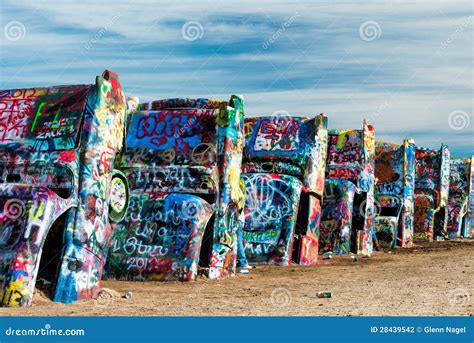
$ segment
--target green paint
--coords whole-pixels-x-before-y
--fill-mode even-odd
[[[41,103],[38,107],[37,111],[35,115],[35,117],[31,126],[30,132],[33,132],[37,122],[38,116],[39,118],[42,114],[42,112],[41,111],[45,104],[45,102],[41,102]]]
[[[58,111],[57,111],[53,120],[53,124],[51,126],[52,129],[58,129],[59,127],[59,116],[62,104],[58,109]]]
[[[42,110],[43,108],[46,104],[46,102],[41,102],[41,104],[39,105],[32,124],[31,127],[30,131],[33,132],[36,126],[38,118],[42,116]],[[53,124],[51,126],[52,129],[58,129],[59,127],[59,120],[61,108],[63,106],[60,106],[57,111],[53,120]],[[49,106],[54,106],[54,104],[50,104]]]

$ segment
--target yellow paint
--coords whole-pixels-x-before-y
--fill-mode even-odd
[[[339,133],[337,143],[337,147],[338,149],[342,149],[344,146],[346,135],[347,133],[352,132],[354,131],[352,130],[341,130]]]
[[[29,218],[31,222],[34,222],[38,220],[43,216],[45,208],[45,204],[44,202],[40,202],[36,212],[36,214],[34,210],[36,206],[32,206],[30,209],[29,214]]]
[[[8,286],[4,291],[1,298],[5,299],[4,304],[10,307],[19,307],[22,298],[25,299],[29,298],[32,299],[32,295],[29,295],[30,291],[28,288],[28,279],[23,279],[18,281],[10,282]]]

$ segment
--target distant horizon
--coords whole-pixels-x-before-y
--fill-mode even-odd
[[[117,72],[127,97],[138,96],[141,103],[162,98],[191,97],[228,99],[231,94],[243,94],[245,103],[245,115],[251,117],[283,112],[301,116],[313,116],[323,112],[327,115],[329,129],[360,129],[364,118],[375,127],[375,140],[399,144],[406,138],[414,139],[417,146],[439,149],[442,143],[449,147],[452,157],[466,158],[474,155],[473,82],[473,18],[471,1],[407,3],[398,1],[353,3],[344,1],[309,3],[264,0],[257,3],[249,1],[203,2],[199,12],[195,2],[185,1],[171,5],[167,2],[101,2],[83,1],[78,4],[68,0],[58,3],[6,0],[0,4],[2,33],[0,37],[0,88],[4,89],[73,84],[91,84],[106,68]]]

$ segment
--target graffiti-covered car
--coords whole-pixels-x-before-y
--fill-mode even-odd
[[[53,300],[67,303],[80,299],[89,299],[98,295],[102,269],[106,258],[111,230],[108,215],[119,217],[125,209],[127,195],[119,185],[112,191],[114,160],[123,143],[125,123],[126,102],[117,74],[106,70],[102,75],[97,77],[95,84],[6,90],[0,91],[0,248],[0,269],[3,285],[1,292],[1,303],[6,306],[22,306],[31,304],[37,279],[52,286]],[[111,196],[115,197],[114,205],[110,204]]]
[[[472,170],[473,164],[473,157],[464,159],[456,158],[450,160],[450,180],[448,202],[448,208],[447,231],[449,237],[469,237],[468,220],[469,203],[471,195],[470,192]]]
[[[374,157],[375,151],[374,128],[364,121],[362,130],[353,129],[343,130],[328,130],[328,143],[325,186],[322,217],[320,227],[320,253],[332,252],[338,254],[348,254],[352,252],[365,255],[370,255],[373,249],[374,217]]]
[[[378,248],[389,249],[394,248],[397,244],[403,247],[410,247],[413,243],[414,203],[415,171],[415,145],[413,140],[406,139],[402,145],[393,144],[380,142],[376,142],[375,155],[375,174],[376,180],[375,195],[377,214],[375,220],[375,246]]]
[[[469,185],[470,183],[469,199],[468,212],[466,216],[466,231],[464,235],[463,233],[463,236],[468,237],[474,237],[474,157],[471,157],[471,161],[470,180]]]
[[[200,268],[211,278],[219,278],[233,273],[235,267],[236,231],[239,226],[239,212],[238,204],[243,195],[239,187],[243,140],[243,99],[233,95],[229,101],[198,99],[167,99],[140,104],[130,116],[126,140],[126,148],[119,164],[120,170],[125,174],[130,186],[130,206],[123,220],[115,224],[109,256],[106,268],[108,278],[135,280],[173,280],[194,281]]]
[[[447,207],[449,187],[450,161],[450,152],[447,146],[443,145],[439,150],[435,150],[422,147],[417,147],[415,153],[415,211],[414,238],[415,242],[432,241],[435,236],[443,237],[446,236],[447,220]]]
[[[245,146],[242,167],[242,178],[245,183],[246,198],[244,207],[245,223],[243,230],[243,239],[247,260],[252,264],[267,264],[288,265],[292,259],[301,264],[312,264],[316,262],[318,254],[318,232],[321,215],[321,203],[324,187],[324,179],[327,142],[327,117],[322,114],[313,118],[289,116],[281,117],[258,117],[245,119]]]

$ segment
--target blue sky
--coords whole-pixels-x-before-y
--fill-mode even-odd
[[[283,110],[296,115],[314,115],[324,112],[329,116],[329,128],[360,128],[364,117],[376,128],[376,139],[399,143],[406,137],[414,138],[417,144],[435,148],[446,142],[454,156],[474,155],[473,78],[473,6],[471,1],[320,1],[109,1],[56,1],[2,0],[0,7],[1,28],[0,43],[0,89],[61,84],[92,83],[96,75],[107,68],[118,72],[127,96],[138,96],[142,101],[170,97],[206,97],[226,99],[233,93],[244,94],[247,116],[266,115]]]

